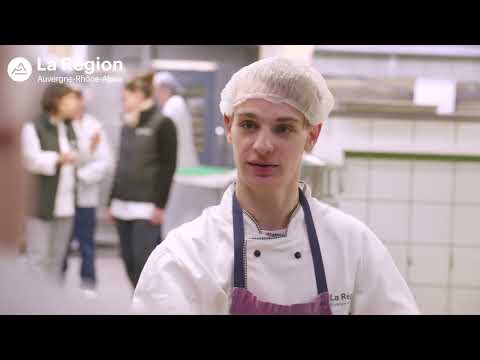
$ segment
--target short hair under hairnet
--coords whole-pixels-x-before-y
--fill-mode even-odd
[[[249,99],[263,99],[275,103],[285,103],[293,107],[302,113],[310,124],[315,125],[322,123],[327,119],[334,105],[334,99],[322,75],[311,66],[296,63],[287,59],[275,57],[260,60],[244,67],[234,74],[221,93],[220,109],[223,115],[231,116],[236,106]]]
[[[167,88],[171,90],[174,94],[179,94],[183,93],[183,88],[179,82],[177,80],[171,73],[167,72],[160,72],[156,73],[153,79],[153,83],[155,87],[162,86]]]

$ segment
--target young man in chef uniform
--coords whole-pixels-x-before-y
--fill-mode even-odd
[[[228,187],[219,205],[206,208],[200,217],[171,231],[163,242],[153,252],[146,263],[133,297],[133,309],[140,313],[174,314],[417,314],[418,310],[413,296],[386,248],[368,227],[353,217],[312,197],[310,188],[299,179],[303,153],[311,151],[317,141],[322,125],[333,108],[334,100],[322,76],[311,67],[280,58],[267,58],[245,67],[234,74],[223,90],[220,105],[228,140],[233,146],[234,159],[238,172],[237,181]]]

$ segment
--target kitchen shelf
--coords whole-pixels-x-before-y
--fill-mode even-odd
[[[450,121],[463,122],[480,122],[480,114],[458,114],[440,115],[430,111],[424,107],[416,107],[412,106],[408,107],[382,106],[375,107],[370,104],[365,105],[347,105],[345,106],[341,105],[330,114],[330,118],[338,117],[342,117],[378,119],[390,119],[401,120],[401,119],[412,120]]]
[[[345,156],[348,158],[362,158],[377,159],[400,160],[412,160],[419,161],[417,160],[432,161],[441,161],[445,162],[449,161],[468,162],[480,162],[480,154],[475,154],[457,153],[451,152],[447,153],[413,152],[402,152],[378,150],[345,150]]]

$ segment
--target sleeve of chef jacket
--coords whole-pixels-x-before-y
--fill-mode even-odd
[[[58,152],[52,151],[42,151],[38,136],[33,124],[29,123],[22,128],[22,149],[24,165],[31,173],[49,176],[55,176],[57,169],[57,163],[59,156]]]
[[[135,313],[146,314],[169,314],[190,315],[213,314],[218,313],[225,301],[225,294],[209,274],[202,266],[202,259],[190,259],[189,266],[165,244],[169,242],[182,241],[175,234],[174,229],[159,246],[151,254],[145,265],[134,293],[132,304],[132,309]]]
[[[362,237],[362,253],[357,272],[355,287],[352,303],[352,314],[418,314],[419,312],[413,296],[405,281],[396,266],[392,257],[386,248],[371,230],[366,228]]]

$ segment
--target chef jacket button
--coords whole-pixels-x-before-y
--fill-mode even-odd
[[[294,255],[296,259],[300,259],[301,257],[301,253],[297,251]]]
[[[261,253],[259,250],[255,250],[254,253],[255,257],[260,257]]]

